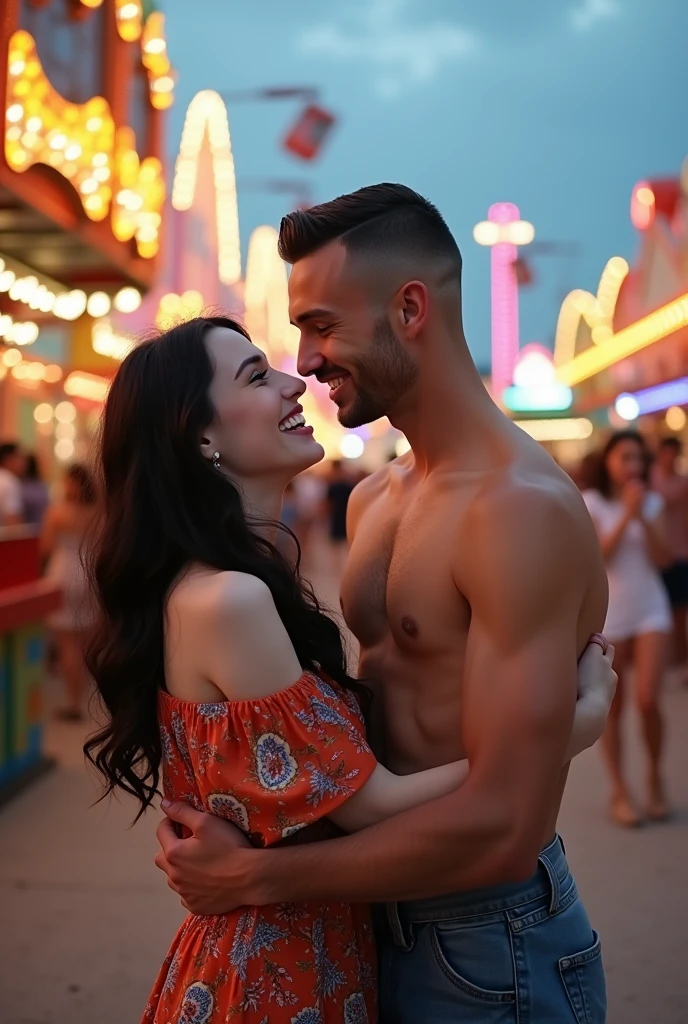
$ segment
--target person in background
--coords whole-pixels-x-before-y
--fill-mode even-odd
[[[314,529],[316,527],[321,510],[325,493],[325,482],[321,474],[314,472],[307,472],[298,475],[293,482],[295,491],[296,513],[295,532],[298,538],[304,556],[308,557]]]
[[[67,721],[80,721],[87,682],[87,673],[84,658],[84,647],[87,634],[94,621],[94,611],[81,555],[81,547],[94,518],[96,507],[95,485],[91,473],[84,465],[76,464],[67,469],[62,500],[49,508],[45,514],[41,544],[42,554],[47,561],[46,575],[57,582],[63,590],[62,608],[48,617],[47,623],[54,631],[56,637],[58,668],[67,692],[68,703],[58,712],[58,717]]]
[[[24,461],[24,470],[20,481],[23,505],[24,519],[28,525],[41,527],[49,502],[49,492],[47,486],[41,477],[38,461],[34,454],[27,454]]]
[[[641,816],[632,798],[623,771],[621,717],[629,668],[634,665],[637,702],[648,759],[647,799],[646,810],[648,818],[659,821],[669,816],[662,778],[663,726],[659,699],[672,624],[671,609],[658,567],[668,563],[669,552],[664,521],[664,499],[648,489],[649,455],[643,437],[632,431],[621,431],[611,437],[602,453],[595,487],[584,492],[583,496],[598,532],[609,578],[609,605],[605,631],[616,649],[615,667],[619,681],[604,737],[604,749],[612,783],[611,817],[618,824],[631,827],[641,823]]]
[[[7,442],[0,445],[0,526],[18,525],[23,522],[23,511],[22,492],[20,478],[23,468],[23,457],[17,442]]]
[[[674,661],[679,670],[682,684],[688,685],[688,641],[687,637],[688,617],[688,477],[679,471],[679,462],[682,452],[681,442],[675,437],[668,437],[660,442],[652,472],[652,485],[654,490],[661,495],[665,503],[665,513],[671,557],[671,563],[663,574],[673,612],[674,624]]]
[[[594,489],[599,476],[599,469],[600,453],[596,451],[590,451],[580,461],[575,470],[571,474],[572,479],[581,492]]]
[[[335,571],[342,571],[347,551],[347,536],[346,523],[348,502],[355,485],[349,474],[345,470],[340,460],[334,460],[331,464],[329,482],[327,488],[326,497],[329,516],[329,536],[335,555]]]

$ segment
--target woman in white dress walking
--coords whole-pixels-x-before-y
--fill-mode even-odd
[[[598,532],[607,567],[610,593],[605,633],[616,647],[615,669],[620,678],[604,737],[604,749],[612,783],[611,817],[622,826],[640,825],[642,818],[632,798],[623,772],[621,720],[629,666],[634,665],[636,701],[642,724],[642,732],[648,758],[646,817],[662,821],[668,814],[661,772],[663,740],[663,726],[659,700],[662,680],[667,661],[669,635],[672,630],[672,616],[668,597],[659,570],[670,558],[663,521],[664,502],[660,495],[648,490],[649,454],[642,436],[631,431],[623,431],[612,435],[600,458],[597,486],[583,495]]]
[[[86,635],[94,620],[94,612],[81,555],[82,544],[95,514],[95,487],[89,470],[84,465],[74,464],[66,472],[62,500],[49,508],[45,516],[42,538],[42,553],[47,560],[46,575],[57,582],[62,589],[63,599],[60,609],[48,617],[48,624],[56,636],[59,671],[67,691],[68,703],[57,714],[66,721],[79,721],[82,717],[82,706],[86,688],[87,676],[84,660],[84,644]]]

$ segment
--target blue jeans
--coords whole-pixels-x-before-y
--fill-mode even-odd
[[[557,838],[541,853],[536,874],[527,882],[424,900],[387,905],[387,920],[380,937],[380,1024],[586,1024],[604,1024],[606,1017],[606,990],[599,938],[591,927],[568,866],[561,840]]]

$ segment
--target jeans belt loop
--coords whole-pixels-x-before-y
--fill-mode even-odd
[[[551,860],[547,854],[543,853],[539,856],[539,860],[546,872],[550,883],[551,891],[551,898],[549,908],[550,915],[555,914],[559,909],[561,898],[561,885]]]
[[[406,936],[399,912],[399,904],[395,902],[386,903],[386,910],[389,927],[395,944],[407,952],[411,950],[413,944]]]

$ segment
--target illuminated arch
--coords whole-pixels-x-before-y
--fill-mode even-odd
[[[172,205],[178,211],[190,210],[194,200],[198,173],[198,164],[204,138],[207,132],[211,152],[215,187],[216,219],[218,251],[218,268],[220,280],[227,285],[236,284],[241,278],[241,260],[237,197],[234,162],[232,153],[227,110],[219,94],[211,90],[204,90],[195,95],[187,110],[175,171],[172,195]]]
[[[596,295],[581,289],[574,290],[565,297],[560,310],[555,337],[554,362],[557,368],[562,367],[573,359],[576,354],[576,341],[580,323],[583,319],[590,329],[593,343],[598,345],[608,341],[613,335],[613,320],[617,302],[622,284],[629,272],[628,263],[621,257],[613,257],[607,263],[601,276]]]

